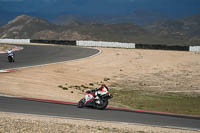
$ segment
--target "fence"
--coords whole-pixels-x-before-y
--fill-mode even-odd
[[[82,46],[91,47],[104,47],[121,48],[125,48],[142,49],[153,49],[168,50],[172,50],[187,51],[196,52],[200,52],[200,46],[177,46],[159,45],[141,44],[130,43],[112,42],[94,41],[85,41],[79,40],[81,41],[65,40],[39,40],[21,39],[0,39],[0,43],[10,43],[14,44],[35,43],[42,43],[53,44],[70,45]]]
[[[189,51],[194,52],[200,52],[200,46],[190,46]]]
[[[0,43],[14,43],[12,44],[16,43],[14,44],[25,43],[30,43],[30,39],[0,39]]]

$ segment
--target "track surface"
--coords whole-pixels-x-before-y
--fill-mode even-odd
[[[85,108],[78,108],[74,105],[69,105],[58,103],[40,102],[28,100],[13,98],[4,97],[0,97],[0,111],[22,113],[31,114],[48,115],[53,116],[68,117],[79,118],[97,120],[115,121],[118,122],[138,123],[151,125],[155,125],[164,127],[181,128],[197,130],[200,130],[200,119],[194,118],[181,117],[165,115],[158,115],[147,113],[143,113],[131,111],[123,111],[107,109],[108,110],[100,110]]]
[[[191,129],[196,130],[200,130],[200,118],[193,118],[176,116],[168,115],[162,115],[150,113],[145,113],[133,111],[122,111],[109,109],[105,110],[99,110],[91,109],[83,108],[85,109],[80,109],[73,105],[60,104],[56,103],[42,102],[28,100],[15,98],[5,97],[0,96],[0,111],[21,113],[34,114],[45,115],[66,117],[81,118],[86,119],[101,120],[121,122],[135,123],[153,125],[167,127]],[[16,63],[8,63],[6,54],[0,54],[0,70],[5,69],[30,66],[35,65],[45,64],[76,59],[87,57],[95,54],[99,52],[98,50],[85,48],[62,46],[54,47],[56,46],[30,46],[24,45],[24,50],[19,51],[15,52],[16,56],[15,55]]]
[[[85,48],[76,47],[66,46],[59,46],[33,45],[35,46],[27,45],[20,45],[25,48],[24,49],[19,51],[14,52],[15,54],[15,63],[9,63],[7,59],[7,54],[0,54],[0,70],[4,69],[8,69],[13,68],[30,66],[37,65],[53,63],[58,62],[72,60],[87,57],[95,54],[99,52],[99,51],[95,49]]]

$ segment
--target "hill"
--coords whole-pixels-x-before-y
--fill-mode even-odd
[[[43,19],[37,17],[33,17],[25,15],[21,15],[10,21],[5,25],[1,27],[0,28],[0,38],[20,38],[27,39],[25,38],[38,39],[81,39],[86,37],[81,35],[77,32],[72,31],[69,29],[67,29],[63,26],[56,25],[49,22]]]
[[[28,38],[37,32],[44,30],[49,29],[53,30],[55,26],[42,19],[34,17],[27,16],[25,15],[21,15],[12,20],[8,22],[9,23],[1,27],[0,28],[0,37],[3,38]]]
[[[197,15],[174,20],[164,20],[156,22],[147,26],[134,24],[135,23],[124,23],[108,24],[104,24],[90,23],[84,24],[80,22],[76,19],[72,17],[68,16],[69,20],[63,21],[62,25],[54,24],[43,19],[37,17],[33,17],[25,15],[21,15],[10,21],[5,25],[0,28],[0,38],[18,38],[43,39],[66,40],[93,40],[108,41],[129,42],[151,44],[158,44],[181,45],[200,45],[200,15]]]
[[[25,15],[21,15],[10,21],[5,25],[1,27],[0,28],[0,38],[23,38],[40,39],[44,39],[75,40],[89,40],[87,39],[96,40],[117,41],[121,41],[130,42],[147,34],[148,34],[144,29],[139,26],[135,24],[126,23],[116,24],[81,24],[77,22],[72,19],[70,19],[66,25],[57,25],[49,22],[40,18],[33,17]]]
[[[164,40],[180,42],[181,43],[185,43],[196,45],[196,44],[200,44],[200,38],[199,40],[200,34],[200,14],[192,16],[189,17],[185,17],[180,19],[171,20],[159,21],[147,27],[148,30],[157,35],[157,37]]]

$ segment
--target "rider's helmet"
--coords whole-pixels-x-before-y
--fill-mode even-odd
[[[8,54],[12,53],[11,49],[8,49],[7,53],[8,51]]]
[[[109,91],[108,87],[104,84],[102,84],[100,88],[101,88],[101,91]],[[108,90],[105,90],[106,89]]]
[[[8,48],[8,52],[12,52],[12,51],[11,47],[9,50]]]

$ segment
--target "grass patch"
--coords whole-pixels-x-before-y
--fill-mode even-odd
[[[89,83],[90,86],[94,86],[94,83]]]
[[[68,88],[67,87],[63,87],[63,90],[68,90]]]
[[[87,89],[88,87],[84,85],[81,85],[82,88]]]
[[[68,90],[68,88],[61,85],[58,86],[58,87],[63,89],[64,90]]]
[[[61,85],[57,86],[60,88],[63,88],[63,86]]]
[[[166,94],[161,93],[149,92],[145,91],[131,90],[118,90],[112,89],[111,92],[113,95],[114,96],[111,100],[111,102],[116,103],[127,106],[131,108],[149,110],[154,111],[167,112],[181,114],[200,115],[200,96],[196,97],[191,97],[183,94],[177,93],[164,93]]]

